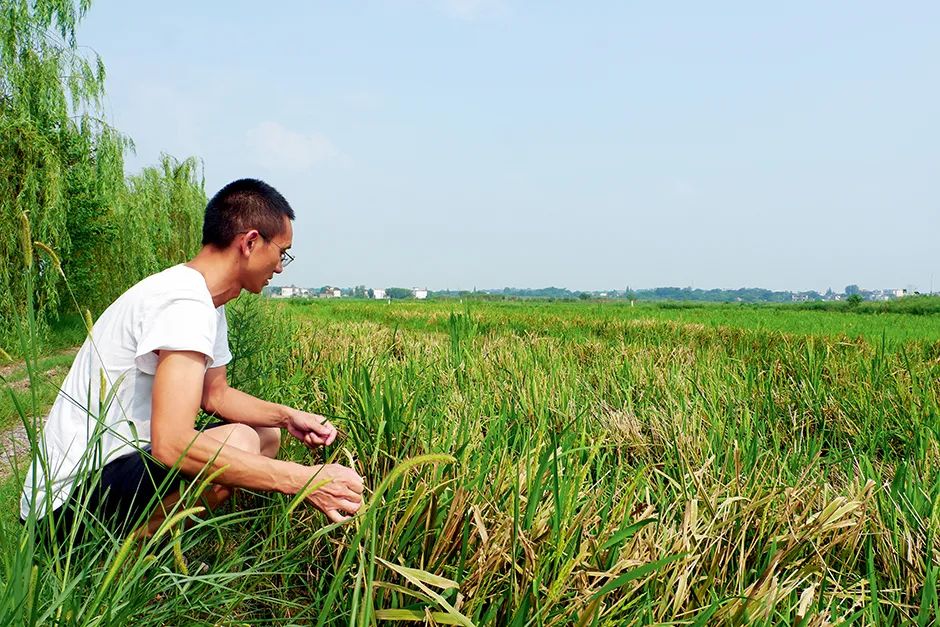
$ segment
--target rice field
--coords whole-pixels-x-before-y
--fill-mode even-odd
[[[370,487],[366,510],[346,525],[328,525],[323,515],[283,496],[241,494],[231,508],[206,519],[190,516],[201,482],[193,481],[172,528],[146,544],[134,547],[103,532],[90,544],[71,548],[75,562],[63,568],[61,550],[4,540],[4,620],[63,623],[372,625],[402,622],[467,625],[935,624],[940,618],[937,575],[940,565],[940,316],[723,307],[669,308],[577,303],[335,302],[273,303],[243,298],[231,305],[232,383],[258,395],[328,415],[345,435],[322,456],[288,442],[281,455],[307,463],[329,459],[354,465]]]

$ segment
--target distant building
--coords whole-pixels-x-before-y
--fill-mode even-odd
[[[271,298],[283,298],[306,297],[310,296],[310,289],[299,287],[292,285],[288,286],[271,288]]]
[[[905,289],[894,289],[893,292],[895,298],[902,298],[906,296],[907,294],[907,290]]]
[[[376,288],[372,290],[374,299],[386,299],[386,290],[382,288]]]
[[[425,288],[412,288],[412,294],[415,299],[427,299],[428,295],[428,290]]]
[[[324,286],[320,291],[318,295],[319,298],[340,298],[342,295],[341,289],[328,286]]]

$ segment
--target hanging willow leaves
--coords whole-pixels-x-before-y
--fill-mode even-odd
[[[100,104],[104,92],[105,68],[99,55],[79,53],[74,29],[91,4],[88,0],[0,0],[0,224],[21,225],[20,216],[27,216],[29,237],[47,244],[62,259],[62,269],[81,307],[99,311],[136,280],[190,256],[198,248],[200,220],[206,198],[198,162],[193,159],[179,161],[164,155],[160,164],[126,179],[124,171],[124,153],[132,147],[131,141],[102,120]],[[40,328],[61,311],[75,306],[59,273],[51,271],[43,257],[28,265],[22,257],[22,228],[0,230],[0,346],[9,346],[14,320],[24,318],[28,285],[32,285],[36,320]]]

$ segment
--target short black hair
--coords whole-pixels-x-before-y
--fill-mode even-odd
[[[221,189],[207,204],[204,218],[202,244],[206,245],[211,244],[220,248],[227,248],[239,233],[255,229],[268,241],[283,230],[283,216],[293,220],[296,215],[284,197],[273,187],[258,179],[245,178],[231,182]]]

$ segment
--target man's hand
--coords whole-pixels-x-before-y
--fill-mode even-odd
[[[337,436],[337,429],[322,416],[290,408],[286,427],[289,433],[311,448],[316,446],[331,445]]]
[[[340,522],[346,520],[350,517],[342,513],[353,514],[359,510],[362,504],[363,480],[355,471],[348,467],[336,464],[327,464],[320,466],[311,466],[311,484],[319,483],[325,480],[330,480],[327,484],[306,496],[308,501],[323,512],[331,522]]]

